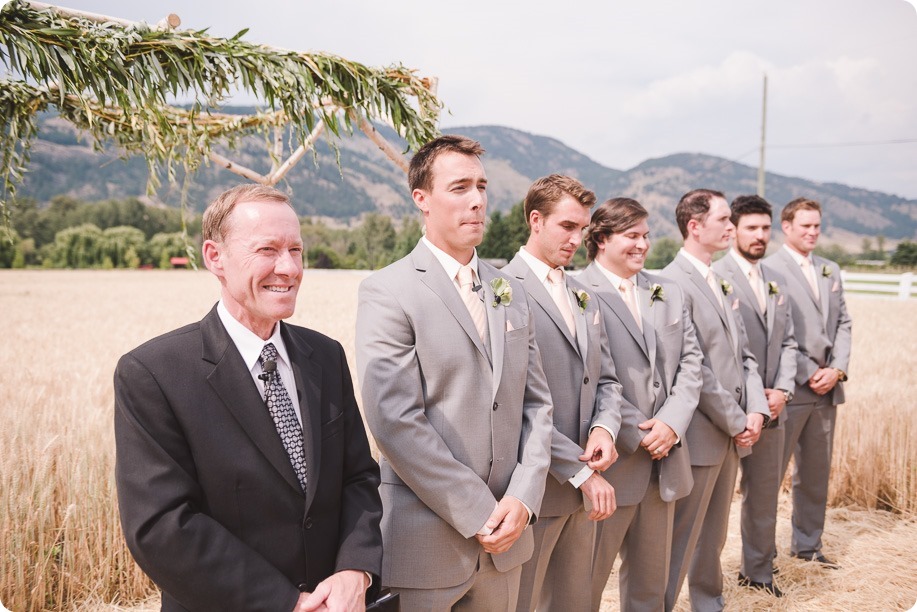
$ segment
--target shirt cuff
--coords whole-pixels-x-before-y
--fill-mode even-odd
[[[596,424],[595,426],[591,427],[589,431],[591,433],[596,427],[601,428],[608,432],[612,439],[613,443],[616,443],[616,437],[614,433],[607,427],[601,424]]]
[[[486,523],[479,529],[476,535],[485,536],[491,535],[493,533],[493,529],[487,527]],[[495,505],[495,511],[499,506],[499,501]]]
[[[582,484],[595,472],[587,466],[585,466],[576,474],[567,481],[575,488],[579,489]]]

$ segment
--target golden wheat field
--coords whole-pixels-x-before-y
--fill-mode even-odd
[[[134,564],[122,541],[113,486],[112,373],[119,355],[149,338],[202,317],[218,298],[218,283],[207,272],[159,271],[1,271],[0,276],[0,551],[0,602],[11,611],[110,609],[155,606],[155,590]],[[839,413],[826,549],[844,568],[835,572],[824,571],[787,557],[789,504],[783,495],[778,528],[780,586],[788,595],[780,601],[735,586],[739,546],[735,503],[730,538],[723,556],[730,610],[907,610],[917,599],[917,430],[917,353],[917,303],[848,297],[854,321],[854,346],[847,403]],[[309,326],[341,340],[352,364],[357,287],[365,272],[307,270],[293,323]],[[617,609],[616,574],[606,592],[606,609]],[[679,609],[688,609],[684,592]]]

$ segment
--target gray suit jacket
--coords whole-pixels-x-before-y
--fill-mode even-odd
[[[813,255],[820,300],[816,300],[800,267],[785,248],[780,248],[777,252],[764,259],[764,266],[781,274],[786,278],[786,292],[790,300],[796,340],[798,345],[797,360],[795,403],[817,402],[821,399],[806,383],[819,367],[834,367],[847,372],[850,358],[852,322],[846,307],[839,266],[832,261]],[[829,395],[833,405],[842,404],[845,400],[843,383],[839,382]]]
[[[635,505],[643,499],[650,481],[653,459],[639,444],[647,433],[636,426],[654,416],[669,425],[680,439],[684,439],[697,404],[701,386],[700,366],[702,357],[695,335],[694,328],[681,291],[676,284],[666,279],[641,272],[636,277],[638,301],[644,324],[642,334],[618,291],[593,263],[578,278],[600,302],[613,358],[618,365],[616,371],[623,386],[622,423],[616,446],[620,455],[616,463],[604,474],[615,488],[617,503],[622,506]],[[673,501],[688,495],[693,485],[688,447],[677,445],[660,463],[660,493],[663,501]],[[650,302],[653,284],[662,285],[665,299]]]
[[[489,349],[482,343],[466,307],[454,285],[430,250],[420,242],[411,254],[367,278],[360,285],[356,332],[357,363],[366,419],[383,456],[380,461],[384,512],[382,528],[385,548],[382,583],[407,588],[445,588],[464,583],[475,571],[482,548],[474,537],[505,495],[515,496],[537,514],[540,508],[550,461],[552,406],[532,323],[532,313],[521,284],[482,261],[479,265],[489,329]],[[526,530],[509,551],[493,557],[497,569],[504,572],[525,562],[533,552],[532,530]],[[499,276],[512,282],[512,302],[495,305],[491,281]]]
[[[759,412],[770,418],[756,359],[748,348],[744,325],[737,312],[739,306],[734,295],[722,296],[725,309],[721,308],[710,288],[690,261],[680,254],[663,270],[663,275],[675,281],[683,290],[703,355],[701,367],[703,382],[699,403],[686,436],[693,466],[716,465],[723,460],[735,436],[745,430],[747,413]],[[750,448],[736,447],[740,457],[750,453]]]
[[[766,312],[762,313],[748,279],[732,255],[729,254],[713,264],[713,269],[731,283],[739,297],[739,310],[746,329],[748,344],[758,363],[758,372],[766,389],[782,389],[793,393],[795,385],[797,344],[795,339],[790,300],[787,295],[787,283],[784,277],[776,271],[759,266],[766,287],[774,282],[778,293],[772,293],[768,287],[766,294]]]
[[[501,271],[520,280],[525,288],[535,320],[536,340],[541,353],[544,370],[552,396],[554,408],[550,476],[547,480],[541,516],[561,516],[573,513],[583,505],[582,493],[567,482],[585,466],[579,459],[591,428],[597,425],[605,426],[616,438],[620,427],[621,386],[617,379],[597,301],[589,300],[584,311],[571,301],[577,335],[572,336],[553,298],[525,261],[518,255]],[[569,293],[586,288],[567,276]]]

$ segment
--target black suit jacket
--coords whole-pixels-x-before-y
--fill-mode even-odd
[[[301,589],[310,590],[335,571],[352,569],[370,572],[378,586],[382,554],[378,464],[372,459],[341,344],[312,330],[281,323],[281,332],[292,363],[303,418],[305,455],[308,461],[308,492],[302,491],[270,415],[240,355],[214,309],[201,321],[153,339],[122,357],[115,372],[116,479],[122,526],[127,544],[139,565],[163,591],[162,610],[292,610]]]

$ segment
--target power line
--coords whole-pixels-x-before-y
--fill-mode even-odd
[[[864,146],[870,146],[890,144],[900,144],[913,143],[917,142],[917,138],[910,138],[908,139],[898,139],[875,141],[860,141],[829,143],[815,143],[772,145],[767,145],[767,149],[782,148],[826,148],[841,147]]]

